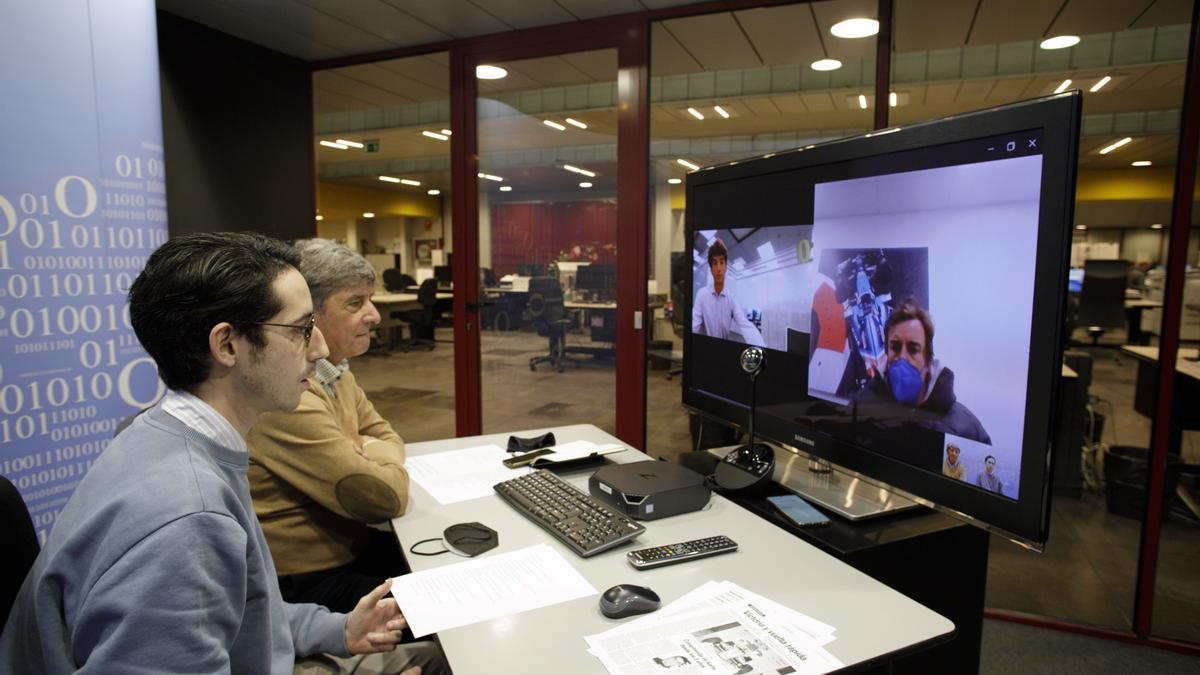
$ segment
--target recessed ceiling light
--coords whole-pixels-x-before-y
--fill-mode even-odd
[[[336,142],[322,140],[318,143],[323,146],[341,150],[347,150],[349,147]]]
[[[427,192],[428,195],[433,196],[437,196],[441,194],[441,191],[438,189],[429,189]]]
[[[409,179],[400,179],[399,182],[406,185],[413,186],[420,186],[421,184],[420,182],[415,180]]]
[[[1052,50],[1062,49],[1074,46],[1080,42],[1080,37],[1073,35],[1060,35],[1043,40],[1040,44],[1041,49]]]
[[[1138,167],[1144,167],[1152,165],[1152,161],[1148,160],[1139,160],[1131,162],[1131,166]]]
[[[1068,78],[1063,81],[1054,91],[1055,95],[1061,93],[1067,89],[1072,84],[1072,80]]]
[[[371,212],[366,212],[362,213],[362,218],[373,218],[375,217],[375,213]]]
[[[439,140],[444,141],[448,140],[448,136],[444,134],[427,130],[421,132],[424,136],[435,139]]]
[[[726,119],[730,118],[730,114],[726,111],[719,105],[714,107],[714,109],[721,117]]]
[[[697,119],[700,120],[704,120],[705,118],[703,114],[700,111],[693,107],[687,108],[687,112]]]
[[[877,34],[879,30],[879,24],[877,20],[866,18],[855,18],[845,20],[833,25],[830,30],[834,36],[842,38],[862,38],[872,36]]]
[[[889,92],[889,107],[896,107],[898,104],[898,97],[896,92]]]
[[[672,185],[677,185],[682,183],[682,179],[678,178],[669,178],[667,182]]]
[[[336,143],[350,147],[360,149],[364,148],[364,144],[357,142],[338,138],[340,139],[336,139]]]
[[[1099,152],[1100,155],[1105,155],[1131,142],[1133,138],[1129,137],[1125,137],[1103,148]]]
[[[693,171],[697,170],[701,167],[693,163],[681,158],[677,159],[677,163]]]
[[[825,59],[821,59],[810,64],[810,66],[813,70],[822,71],[830,71],[838,69],[843,65],[841,61],[834,59],[827,58]]]
[[[592,187],[592,183],[590,182],[583,182],[579,183],[579,188],[590,188]]]
[[[1075,227],[1076,230],[1088,230],[1087,225],[1083,224],[1077,224]]]
[[[400,183],[401,179],[395,177],[389,176],[381,175],[377,178],[381,181],[392,183]]]
[[[1108,83],[1112,80],[1110,76],[1105,76],[1088,90],[1093,93],[1098,91]]]
[[[323,216],[318,214],[318,215],[315,216],[315,220],[317,221],[321,221],[325,218]]]
[[[566,118],[565,121],[569,124],[581,129],[588,129],[587,124],[572,118]]]
[[[512,186],[504,185],[499,187],[499,191],[504,192],[508,192],[512,190]]]
[[[488,65],[480,65],[476,67],[476,75],[478,79],[492,80],[501,79],[507,76],[507,70],[498,66]]]
[[[860,109],[866,110],[868,106],[868,102],[866,96],[861,93],[858,97],[858,102]]]
[[[1152,229],[1157,229],[1155,230],[1162,229],[1164,227],[1162,223],[1155,223],[1150,225],[1151,230]]]
[[[565,131],[567,128],[563,125],[553,121],[549,120],[542,120],[545,125],[560,131]]]

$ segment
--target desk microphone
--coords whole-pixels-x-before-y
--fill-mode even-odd
[[[760,347],[748,347],[740,354],[739,363],[742,369],[749,375],[751,383],[751,395],[748,426],[748,443],[735,449],[724,458],[717,466],[714,479],[718,486],[727,490],[747,490],[764,484],[772,478],[775,460],[775,454],[772,448],[764,444],[755,443],[754,421],[756,414],[756,378],[765,365],[765,352]]]

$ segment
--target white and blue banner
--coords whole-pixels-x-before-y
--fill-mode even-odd
[[[0,4],[0,111],[0,471],[20,489],[43,543],[59,511],[124,418],[155,402],[163,392],[155,367],[138,344],[130,325],[126,293],[150,253],[168,238],[154,0],[10,0]]]

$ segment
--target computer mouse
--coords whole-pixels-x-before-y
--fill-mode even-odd
[[[652,590],[645,587],[629,584],[619,584],[608,589],[601,596],[599,604],[602,613],[607,617],[618,619],[654,611],[661,606],[661,598]]]

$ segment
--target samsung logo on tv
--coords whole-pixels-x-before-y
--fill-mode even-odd
[[[815,442],[809,438],[803,437],[797,434],[794,434],[793,439],[805,444],[811,447],[815,447]]]

